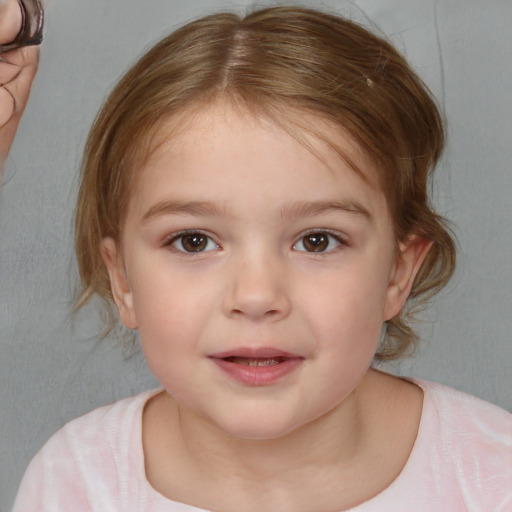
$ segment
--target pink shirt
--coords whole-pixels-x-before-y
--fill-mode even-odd
[[[447,511],[496,512],[512,512],[512,415],[493,405],[441,385],[416,381],[425,393],[421,422],[415,445],[402,472],[392,484],[377,496],[350,510],[354,512],[443,512]],[[13,512],[119,512],[199,512],[201,509],[166,499],[151,487],[145,476],[141,432],[142,411],[145,403],[156,391],[150,391],[96,410],[69,423],[53,436],[31,462],[22,482]]]

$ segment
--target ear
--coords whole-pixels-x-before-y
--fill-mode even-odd
[[[133,296],[127,278],[123,262],[116,242],[111,238],[106,238],[102,240],[101,249],[101,254],[109,275],[111,289],[114,301],[120,318],[124,325],[130,329],[135,329],[138,327],[133,302]]]
[[[391,274],[386,296],[386,301],[383,320],[386,321],[399,314],[406,302],[411,290],[416,276],[425,260],[432,245],[432,242],[418,235],[412,235],[404,242],[399,244],[399,253]]]

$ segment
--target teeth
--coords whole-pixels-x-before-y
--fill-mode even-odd
[[[275,365],[279,364],[281,361],[278,359],[273,358],[267,359],[252,359],[235,357],[231,357],[226,359],[236,364],[244,365],[254,367],[259,367]]]
[[[268,359],[264,360],[249,360],[248,366],[266,366],[275,365],[279,363],[280,362],[274,359]]]

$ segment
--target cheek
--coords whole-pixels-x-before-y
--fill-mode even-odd
[[[134,306],[137,316],[138,326],[142,347],[149,364],[153,361],[157,365],[163,361],[170,359],[182,352],[194,350],[202,338],[202,334],[208,323],[208,319],[215,304],[213,291],[202,282],[188,279],[182,275],[176,275],[164,277],[165,273],[153,272],[158,278],[141,280],[133,285]]]
[[[155,292],[149,293],[146,297],[140,296],[135,300],[140,336],[143,343],[175,343],[186,337],[193,337],[199,323],[199,314],[204,311],[201,300],[196,296],[188,296],[175,290],[167,290],[162,293]]]
[[[163,256],[136,265],[138,269],[148,269],[147,271],[131,272],[130,287],[132,291],[134,307],[138,317],[139,324],[145,327],[153,323],[159,326],[182,320],[186,322],[186,319],[194,309],[194,303],[203,302],[207,291],[202,280],[191,278],[171,266]]]
[[[382,319],[386,301],[387,281],[383,276],[383,272],[370,272],[367,267],[342,269],[327,276],[317,276],[313,286],[304,285],[297,295],[304,298],[303,309],[308,312],[311,321],[319,328],[330,332],[334,344],[336,339],[353,340],[356,344],[358,339],[379,338],[383,321]]]
[[[179,393],[180,383],[186,380],[182,374],[188,366],[187,361],[197,348],[192,340],[197,339],[200,335],[197,329],[197,323],[191,315],[186,299],[180,294],[168,291],[164,293],[155,293],[148,296],[148,300],[137,304],[139,327],[138,327],[142,351],[149,369],[161,385],[172,394]]]

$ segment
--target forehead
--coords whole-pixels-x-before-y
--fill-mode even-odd
[[[188,149],[192,153],[200,150],[207,151],[210,143],[216,147],[222,137],[227,135],[233,138],[239,133],[239,129],[242,125],[245,133],[250,132],[266,131],[281,140],[295,140],[302,148],[297,147],[297,151],[307,150],[335,173],[340,159],[366,182],[370,185],[377,186],[378,179],[376,166],[374,161],[344,128],[320,116],[298,109],[293,109],[287,106],[278,110],[269,109],[256,111],[242,107],[228,100],[218,100],[203,107],[186,108],[171,117],[161,120],[154,126],[142,167],[151,167],[156,160],[179,155],[183,156]],[[254,145],[261,141],[255,140]],[[267,149],[271,149],[272,143]]]
[[[281,189],[278,185],[288,180],[291,187],[300,176],[303,194],[314,199],[315,191],[324,196],[326,189],[332,188],[330,196],[348,190],[370,202],[367,196],[382,196],[378,183],[375,165],[354,141],[341,129],[323,120],[303,112],[290,114],[287,120],[274,121],[268,116],[259,115],[221,103],[212,105],[200,111],[184,111],[179,116],[162,121],[158,126],[144,165],[137,170],[137,175],[132,186],[132,193],[140,196],[150,192],[155,196],[168,194],[172,187],[174,194],[186,192],[207,196],[215,192],[217,197],[229,202],[237,192],[237,187],[252,186],[254,195],[265,190],[267,201]]]

